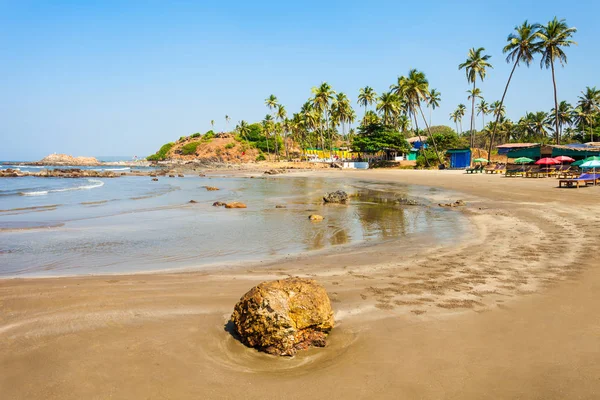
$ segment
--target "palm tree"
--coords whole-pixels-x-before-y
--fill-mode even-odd
[[[466,110],[466,106],[463,104],[459,104],[456,109],[455,112],[457,115],[457,119],[460,126],[460,133],[462,136],[462,118],[464,117]]]
[[[450,118],[455,124],[456,125],[456,129],[457,133],[459,132],[458,125],[458,121],[460,117],[459,116],[458,110],[456,110],[451,113],[450,114]]]
[[[555,132],[558,137],[562,135],[563,128],[565,125],[569,125],[573,123],[574,115],[572,105],[565,101],[560,102],[558,110],[552,109],[549,118],[550,123],[553,123],[554,125],[559,127],[559,130]],[[558,118],[558,121],[555,119]]]
[[[242,135],[246,141],[248,148],[250,148],[250,145],[248,140],[248,136],[250,132],[250,130],[248,124],[245,120],[243,120],[239,122],[239,123],[236,127],[236,129],[240,135]]]
[[[346,136],[345,129],[345,124],[350,123],[353,118],[353,111],[351,107],[350,102],[346,95],[341,92],[336,95],[332,105],[332,119],[335,119],[336,123],[332,125],[342,124],[342,133],[344,137]]]
[[[273,119],[271,115],[267,114],[263,120],[262,123],[264,133],[266,142],[267,151],[267,155],[269,155],[270,151],[269,150],[269,143],[268,138],[273,127]]]
[[[230,117],[227,115],[225,115],[226,129],[228,129],[228,125],[230,121]]]
[[[357,103],[365,108],[365,113],[363,119],[363,125],[365,125],[364,121],[366,117],[367,109],[368,106],[376,102],[377,98],[377,94],[371,87],[367,86],[360,89]]]
[[[400,97],[405,98],[407,110],[414,115],[415,127],[418,133],[418,128],[416,112],[419,111],[422,117],[428,132],[428,135],[432,142],[439,164],[442,164],[434,137],[433,137],[421,106],[421,101],[426,101],[430,94],[429,87],[429,83],[424,73],[415,69],[411,69],[407,77],[402,76],[398,78],[398,83],[389,87]]]
[[[382,113],[383,117],[383,121],[384,125],[391,125],[392,122],[399,113],[399,101],[397,95],[391,92],[386,92],[381,95],[377,104],[376,110]]]
[[[480,102],[477,107],[477,115],[481,114],[482,116],[482,127],[485,127],[485,115],[490,113],[490,107],[488,103],[482,98]]]
[[[288,129],[286,128],[290,125],[282,123],[287,119],[287,112],[284,106],[280,104],[277,104],[276,116],[282,125],[284,136],[284,146],[286,157],[289,161],[289,154],[287,144],[287,135]]]
[[[329,129],[329,124],[330,106],[334,96],[335,92],[327,82],[323,82],[319,87],[313,87],[312,92],[314,96],[313,101],[314,106],[320,113],[324,114],[325,119],[325,123],[326,129]],[[333,140],[330,129],[330,157],[332,156],[332,152]],[[325,150],[324,146],[323,135],[323,130],[322,128],[321,136],[321,140],[323,151]]]
[[[578,120],[578,124],[580,128],[583,127],[583,132],[585,132],[585,125],[589,125],[591,129],[591,136],[590,141],[593,142],[593,122],[595,121],[596,117],[600,111],[600,91],[595,87],[591,88],[586,86],[586,90],[581,92],[583,96],[579,96],[576,119]]]
[[[563,49],[577,43],[570,39],[577,30],[575,27],[568,27],[565,19],[559,21],[556,17],[546,25],[541,27],[537,34],[540,39],[538,46],[539,51],[542,55],[540,64],[541,68],[546,67],[546,69],[551,68],[554,92],[555,114],[555,124],[557,135],[556,140],[556,144],[560,144],[560,133],[558,110],[559,106],[558,103],[554,64],[557,59],[563,67],[568,61]]]
[[[482,54],[485,50],[485,48],[481,47],[477,49],[471,48],[469,51],[467,59],[465,62],[459,65],[459,69],[465,69],[467,79],[473,86],[472,91],[475,91],[477,77],[479,77],[482,82],[485,79],[487,68],[493,68],[491,64],[487,61],[492,56]],[[471,123],[470,127],[471,135],[471,147],[474,147],[474,132],[475,96],[472,96],[472,100]]]
[[[537,138],[545,138],[549,136],[549,131],[551,128],[551,124],[547,113],[542,111],[532,113],[527,113],[525,117],[523,122],[526,124],[528,132]]]
[[[435,89],[431,89],[429,95],[427,99],[427,108],[428,106],[430,112],[429,119],[429,124],[431,127],[431,118],[432,110],[434,110],[438,107],[439,107],[441,99],[441,93]]]
[[[476,88],[468,90],[467,89],[468,96],[468,100],[472,100],[476,101],[478,99],[483,99],[481,92],[482,94],[482,92],[480,88]],[[473,122],[473,129],[476,130],[476,125],[474,121]]]
[[[265,100],[265,104],[270,111],[273,112],[273,110],[277,108],[278,104],[278,100],[276,96],[272,94],[266,99]],[[275,157],[279,157],[277,146],[277,137],[275,137]],[[268,140],[267,142],[267,148],[268,146]],[[268,120],[272,120],[272,117],[271,119]]]
[[[211,130],[215,131],[214,130],[214,125],[215,121],[213,120],[210,121],[211,126]]]
[[[505,106],[500,102],[502,101],[496,101],[491,104],[490,109],[491,112],[496,118],[495,124],[505,116],[506,112]]]
[[[515,32],[510,34],[507,39],[508,43],[503,49],[503,53],[508,53],[506,60],[507,63],[515,62],[510,74],[498,107],[494,109],[504,110],[504,102],[507,91],[516,68],[522,61],[529,67],[537,50],[537,45],[538,31],[541,25],[537,24],[530,25],[527,20],[523,24],[514,28]],[[498,123],[501,113],[495,113],[496,118],[491,137],[488,155],[490,157]]]

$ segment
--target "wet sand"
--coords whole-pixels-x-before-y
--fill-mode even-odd
[[[311,173],[333,178],[346,176],[432,186],[457,191],[468,204],[464,210],[452,209],[447,212],[464,212],[472,223],[470,236],[450,247],[430,247],[426,242],[415,243],[409,252],[398,253],[396,242],[333,251],[327,255],[300,255],[274,265],[267,263],[217,272],[204,272],[39,279],[0,280],[0,392],[5,399],[148,399],[385,398],[464,399],[501,398],[552,399],[600,397],[600,317],[598,256],[600,227],[600,188],[556,189],[556,180],[511,178],[488,175],[465,175],[456,171],[385,171],[336,171]],[[313,277],[323,283],[332,298],[337,324],[325,349],[313,349],[293,358],[274,358],[244,347],[223,328],[238,298],[257,282],[293,275]]]

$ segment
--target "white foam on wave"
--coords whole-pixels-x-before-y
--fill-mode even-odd
[[[100,180],[92,179],[87,180],[92,184],[68,188],[54,189],[52,190],[42,191],[22,192],[18,193],[24,196],[39,196],[46,195],[53,192],[62,192],[78,190],[89,190],[97,188],[103,186],[104,182]]]

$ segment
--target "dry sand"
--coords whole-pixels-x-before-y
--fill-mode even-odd
[[[416,244],[406,253],[395,242],[333,251],[327,255],[293,257],[282,263],[215,272],[41,279],[0,280],[0,399],[293,399],[297,398],[434,399],[591,399],[600,397],[600,274],[597,270],[600,226],[600,188],[557,189],[553,179],[527,179],[485,175],[467,175],[454,171],[385,171],[334,171],[317,173],[334,178],[344,176],[426,185],[455,190],[468,204],[464,211],[472,223],[472,234],[452,247],[428,248]],[[338,324],[325,349],[312,349],[294,358],[275,358],[244,347],[223,329],[238,298],[257,282],[290,275],[312,276],[324,284],[332,299]]]

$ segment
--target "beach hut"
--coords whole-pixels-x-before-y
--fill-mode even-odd
[[[425,143],[426,139],[424,136],[418,137],[420,136],[414,136],[407,139],[407,141],[411,146],[410,152],[406,156],[407,161],[415,161],[419,154],[421,148],[425,149],[429,146]]]
[[[447,150],[446,155],[450,157],[450,168],[462,169],[470,166],[471,162],[471,150],[467,148],[468,149],[451,149]]]
[[[499,155],[504,155],[508,158],[514,159],[518,158],[525,157],[535,160],[546,157],[552,157],[552,146],[544,145],[537,143],[510,143],[496,146]]]
[[[575,144],[561,145],[556,145],[552,146],[552,157],[563,156],[567,156],[577,160],[583,159],[592,156],[600,156],[600,147],[588,144],[573,143]]]

